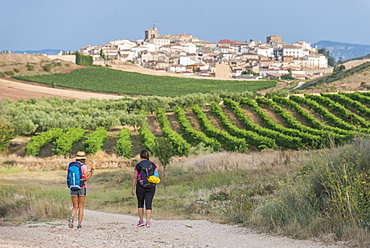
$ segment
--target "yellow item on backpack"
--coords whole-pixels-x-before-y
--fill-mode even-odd
[[[160,178],[157,177],[153,175],[149,177],[148,180],[149,182],[157,184],[160,183]]]

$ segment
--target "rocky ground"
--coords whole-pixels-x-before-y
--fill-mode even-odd
[[[272,236],[258,233],[254,230],[236,226],[225,225],[214,223],[204,220],[152,220],[152,228],[140,227],[136,227],[137,217],[125,215],[104,213],[96,211],[86,210],[82,229],[68,228],[67,221],[62,221],[32,224],[25,224],[18,226],[10,225],[0,226],[0,247],[12,248],[37,247],[82,247],[96,248],[119,247],[190,247],[271,247],[291,248],[303,247],[317,248],[320,247],[345,247],[338,245],[331,245],[318,242],[303,240],[296,240],[278,236]]]

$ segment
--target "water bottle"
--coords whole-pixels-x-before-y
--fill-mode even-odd
[[[140,185],[144,185],[144,182],[142,178],[141,174],[138,174],[138,178]]]

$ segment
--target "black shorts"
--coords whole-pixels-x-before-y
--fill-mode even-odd
[[[144,188],[139,185],[137,185],[136,188],[136,194],[138,202],[138,208],[144,208],[144,203],[145,205],[146,210],[151,210],[152,208],[152,203],[154,196],[156,187],[150,188]]]

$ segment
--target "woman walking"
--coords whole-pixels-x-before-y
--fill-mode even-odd
[[[77,154],[76,158],[76,162],[78,162],[81,169],[82,174],[82,178],[80,179],[84,179],[84,183],[81,189],[77,190],[70,190],[70,194],[73,206],[69,220],[68,224],[69,228],[73,228],[73,222],[76,214],[78,211],[78,223],[77,227],[78,229],[82,228],[82,222],[84,214],[84,208],[87,191],[86,183],[92,176],[95,169],[93,165],[88,173],[88,171],[87,167],[85,164],[86,159],[85,154],[83,151],[78,151]]]
[[[146,177],[150,175],[142,171],[152,171],[157,178],[158,176],[157,166],[149,160],[149,154],[147,150],[142,150],[140,153],[140,158],[143,160],[135,166],[133,179],[132,184],[132,195],[134,196],[136,194],[138,202],[138,210],[139,220],[137,226],[144,226],[149,227],[151,226],[150,221],[152,214],[152,203],[156,188],[154,183],[149,186],[142,185],[145,179],[142,174],[145,174]],[[145,203],[146,215],[146,223],[144,223],[144,205]],[[136,187],[136,192],[135,191]]]

